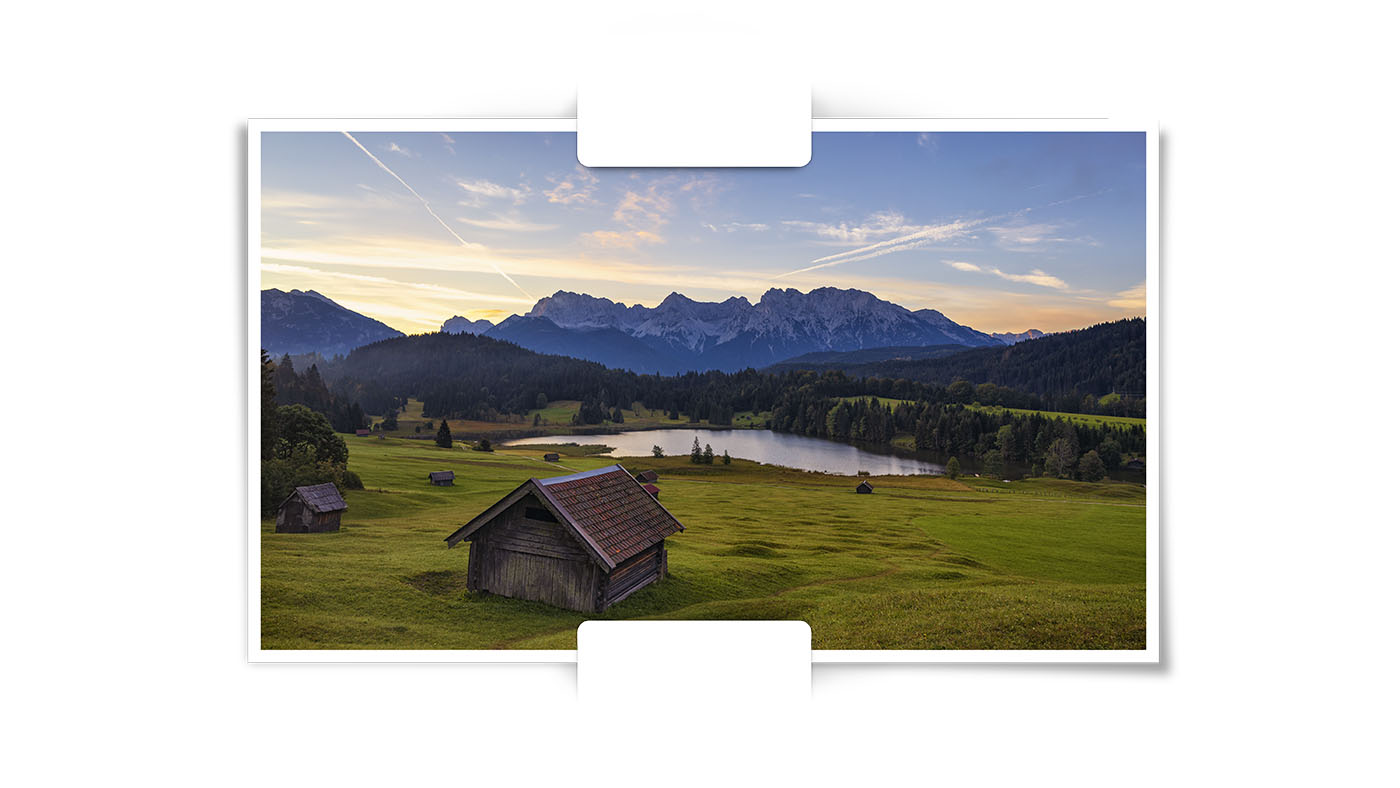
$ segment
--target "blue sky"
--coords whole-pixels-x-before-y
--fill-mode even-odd
[[[1145,312],[1145,142],[1142,133],[1069,132],[815,133],[811,165],[796,169],[659,170],[587,169],[578,166],[573,133],[376,133],[266,132],[262,140],[262,287],[314,289],[349,307],[410,333],[434,330],[452,314],[497,321],[560,289],[653,306],[674,290],[701,301],[741,295],[755,301],[770,287],[857,287],[913,309],[932,307],[983,331],[1063,330]]]

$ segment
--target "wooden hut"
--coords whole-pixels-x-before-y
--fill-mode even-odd
[[[365,437],[369,436],[371,431],[368,429],[361,428],[355,430],[355,435],[358,437]]]
[[[650,484],[643,484],[642,487],[654,498],[659,498],[660,490],[656,485]]]
[[[874,490],[873,486],[867,481],[861,481],[855,489],[856,493],[861,494],[871,494]]]
[[[445,539],[450,547],[464,540],[471,540],[467,577],[467,589],[536,601],[588,613],[599,613],[664,576],[667,566],[665,539],[685,528],[619,464],[606,468],[542,480],[531,478]]]
[[[435,486],[454,486],[455,475],[452,470],[443,471],[429,472],[428,477],[431,484]]]
[[[554,452],[544,453],[543,458],[544,460],[550,462],[559,462],[560,458],[559,454]]]
[[[341,512],[349,508],[333,483],[315,485],[297,487],[279,507],[275,529],[279,533],[335,532],[339,530]]]
[[[653,470],[646,470],[636,475],[637,481],[644,483],[655,483],[658,479],[658,474]]]

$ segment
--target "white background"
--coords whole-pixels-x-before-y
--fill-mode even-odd
[[[4,415],[4,770],[15,784],[139,781],[143,783],[410,784],[434,778],[491,786],[540,782],[694,784],[715,782],[1165,784],[1232,781],[1351,784],[1395,779],[1381,748],[1394,746],[1394,340],[1396,174],[1391,25],[1367,4],[1336,2],[1306,10],[1187,3],[821,4],[551,4],[447,3],[30,4],[7,10],[0,56],[3,79]],[[1162,120],[1163,656],[1162,666],[814,666],[812,705],[800,710],[668,705],[660,687],[654,712],[630,725],[609,725],[608,708],[575,706],[573,666],[250,666],[244,662],[244,119],[251,116],[570,115],[576,74],[600,56],[662,69],[671,58],[797,62],[813,75],[815,112],[825,115],[1124,115]]]

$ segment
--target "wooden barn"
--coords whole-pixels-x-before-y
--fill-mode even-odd
[[[643,484],[642,487],[647,492],[654,498],[659,498],[660,490],[656,485],[650,484]]]
[[[543,454],[543,460],[550,462],[559,462],[561,456],[557,453],[552,452]]]
[[[371,431],[368,429],[361,428],[355,430],[355,435],[358,437],[365,437],[370,435]]]
[[[855,488],[856,493],[861,494],[871,494],[874,490],[873,486],[867,481],[861,481]]]
[[[431,472],[427,476],[433,486],[453,486],[455,481],[455,475],[452,470]]]
[[[619,464],[606,468],[542,480],[531,478],[445,539],[450,547],[464,540],[470,540],[467,588],[506,596],[537,601],[582,612],[600,613],[665,575],[667,564],[665,539],[685,528]]]
[[[276,519],[275,532],[282,533],[334,532],[339,530],[341,512],[349,508],[333,483],[316,485],[297,487],[289,497],[280,505]]]
[[[654,483],[659,479],[658,474],[653,470],[646,470],[636,475],[637,481],[644,483]]]

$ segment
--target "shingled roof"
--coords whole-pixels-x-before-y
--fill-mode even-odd
[[[610,568],[685,528],[619,464],[601,469],[546,479],[529,479],[504,498],[445,539],[451,546],[466,538],[527,494],[533,494],[567,527],[575,533],[597,560]]]
[[[430,481],[451,481],[455,480],[455,473],[449,470],[447,471],[435,471],[428,474]]]
[[[295,488],[293,495],[299,495],[309,508],[318,513],[322,513],[345,510],[349,508],[333,483],[325,483],[316,485],[303,486]]]

